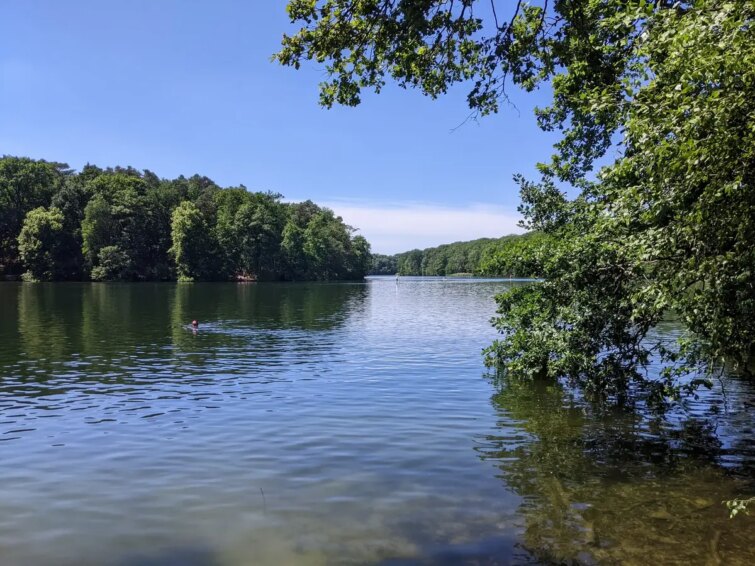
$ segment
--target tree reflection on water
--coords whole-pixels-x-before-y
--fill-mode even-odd
[[[701,563],[752,564],[755,560],[753,517],[730,520],[721,501],[752,490],[753,449],[735,435],[716,426],[741,416],[749,409],[746,403],[715,420],[692,412],[681,419],[655,416],[640,409],[589,405],[563,386],[552,383],[515,383],[501,380],[491,401],[500,418],[501,435],[489,435],[479,449],[482,459],[495,462],[506,485],[524,499],[520,511],[523,521],[522,545],[540,561],[563,563]],[[706,399],[705,406],[716,406],[716,399]],[[746,438],[752,431],[741,431]]]

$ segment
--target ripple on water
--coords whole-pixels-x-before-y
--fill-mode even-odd
[[[700,555],[730,563],[752,559],[752,519],[730,523],[718,501],[752,485],[752,413],[740,401],[753,398],[750,385],[731,379],[725,400],[716,391],[686,407],[695,424],[683,426],[681,419],[662,425],[629,413],[598,414],[560,389],[499,389],[483,377],[480,350],[495,337],[487,322],[496,309],[491,297],[508,283],[388,279],[361,285],[0,285],[5,312],[0,321],[0,545],[3,564],[331,564],[335,563],[440,564],[589,560],[642,563],[643,551],[694,562]],[[703,417],[718,405],[716,430],[706,427]],[[194,317],[201,321],[198,333],[185,325]]]

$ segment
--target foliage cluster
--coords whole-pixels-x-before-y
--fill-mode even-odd
[[[543,274],[543,264],[558,242],[548,235],[540,232],[531,232],[522,236],[513,238],[504,238],[499,242],[486,248],[481,258],[477,271],[480,275],[493,276],[505,276],[523,278],[541,278]]]
[[[755,355],[755,128],[755,8],[750,0],[558,0],[533,4],[516,0],[505,17],[494,1],[392,0],[289,0],[289,14],[299,31],[285,38],[277,59],[296,68],[306,59],[325,63],[328,79],[321,86],[321,103],[359,104],[362,89],[381,90],[388,77],[436,98],[458,82],[469,86],[468,103],[473,112],[482,115],[497,111],[510,83],[530,91],[548,81],[554,95],[550,106],[535,110],[542,129],[561,132],[551,160],[539,165],[543,177],[535,183],[519,178],[525,228],[542,233],[552,243],[536,262],[545,282],[502,294],[495,324],[502,336],[488,351],[488,361],[512,378],[566,378],[599,397],[619,399],[635,384],[661,404],[705,383],[724,365],[747,372]],[[651,329],[672,314],[688,331],[678,343],[668,343],[652,337]],[[659,379],[646,369],[659,360],[664,369]],[[505,265],[530,271],[511,254]],[[607,164],[595,175],[592,171],[599,160]]]
[[[102,169],[88,164],[78,173],[59,163],[8,156],[0,158],[0,276],[22,275],[26,280],[230,280],[235,279],[294,280],[361,279],[370,266],[370,245],[330,210],[309,202],[283,203],[279,194],[250,192],[244,187],[222,188],[206,177],[161,179],[151,172],[119,167]]]

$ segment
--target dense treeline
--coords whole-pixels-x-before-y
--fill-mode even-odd
[[[504,238],[496,242],[484,250],[477,271],[478,275],[491,276],[503,276],[525,278],[541,278],[544,274],[544,262],[558,244],[557,240],[550,236],[541,232],[531,232],[521,236]]]
[[[369,273],[371,275],[393,275],[398,272],[397,265],[398,254],[394,255],[374,254],[373,252],[371,266]]]
[[[511,235],[498,238],[483,238],[470,241],[452,243],[421,250],[417,249],[390,256],[373,254],[370,275],[385,275],[396,274],[408,276],[444,276],[458,274],[469,274],[491,276],[536,277],[540,275],[538,258],[543,253],[547,253],[548,241],[540,234],[531,233],[523,236]],[[530,265],[523,266],[518,262],[513,262],[512,257],[525,256],[532,258]]]
[[[161,179],[152,172],[120,167],[103,169],[89,164],[77,173],[64,164],[9,156],[0,158],[0,274],[8,279],[21,275],[27,280],[231,280],[235,279],[294,280],[360,279],[370,266],[370,245],[330,210],[309,202],[283,203],[279,194],[248,191],[244,186],[223,189],[206,177]]]

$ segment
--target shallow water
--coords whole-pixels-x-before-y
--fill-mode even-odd
[[[496,335],[487,322],[495,310],[493,296],[515,282],[501,281],[374,278],[363,284],[0,284],[0,565],[97,564],[134,565],[356,564],[663,563],[749,564],[755,562],[755,521],[748,516],[729,520],[720,500],[754,492],[753,387],[734,378],[662,421],[628,409],[596,410],[561,388],[496,385],[485,373],[480,352]],[[188,326],[192,318],[201,321],[198,333]]]

